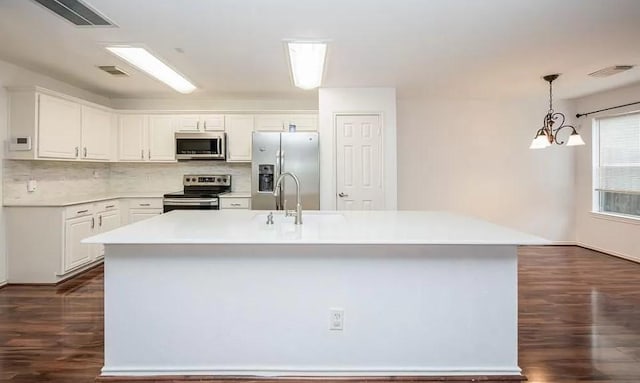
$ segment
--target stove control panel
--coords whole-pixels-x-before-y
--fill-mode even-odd
[[[183,175],[183,185],[186,186],[231,186],[231,175]]]

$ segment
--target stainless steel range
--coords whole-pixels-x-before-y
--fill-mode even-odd
[[[163,200],[163,211],[166,212],[174,210],[219,210],[219,200],[218,195],[227,192],[231,191],[231,175],[183,175],[183,191],[179,192],[165,194]]]

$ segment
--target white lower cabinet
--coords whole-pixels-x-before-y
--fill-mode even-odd
[[[91,261],[93,257],[92,250],[93,245],[85,244],[80,243],[82,240],[89,237],[94,234],[95,219],[93,215],[76,217],[65,220],[64,259],[63,266],[63,270],[67,272],[72,270]]]
[[[121,226],[122,224],[120,209],[115,209],[111,210],[102,211],[97,213],[98,231],[101,233],[109,231],[117,228]],[[98,258],[104,257],[104,245],[96,245],[98,246],[96,254]]]
[[[6,206],[7,248],[9,271],[9,283],[57,283],[78,273],[102,261],[105,246],[97,244],[84,244],[80,242],[85,238],[118,228],[127,222],[122,217],[129,217],[132,211],[133,217],[132,222],[162,213],[162,198],[133,198],[131,199],[116,199],[68,206],[54,207],[32,206],[16,207]]]
[[[220,209],[224,210],[225,209],[243,209],[247,210],[251,208],[251,198],[247,197],[220,197]]]
[[[162,198],[132,198],[128,200],[128,223],[135,223],[159,215],[163,213],[163,205]]]

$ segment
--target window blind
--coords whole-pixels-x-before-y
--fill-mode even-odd
[[[598,119],[598,161],[596,169],[596,182],[595,187],[597,191],[605,191],[626,194],[640,194],[640,113],[627,115]]]
[[[597,195],[597,206],[593,206],[597,211],[618,214],[640,217],[640,112],[627,115],[603,118],[596,120],[596,129],[594,136],[594,188]]]

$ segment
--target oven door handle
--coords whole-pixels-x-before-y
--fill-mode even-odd
[[[202,199],[171,199],[165,198],[163,201],[164,205],[183,205],[187,206],[192,205],[202,205],[200,204],[218,205],[218,198]]]

